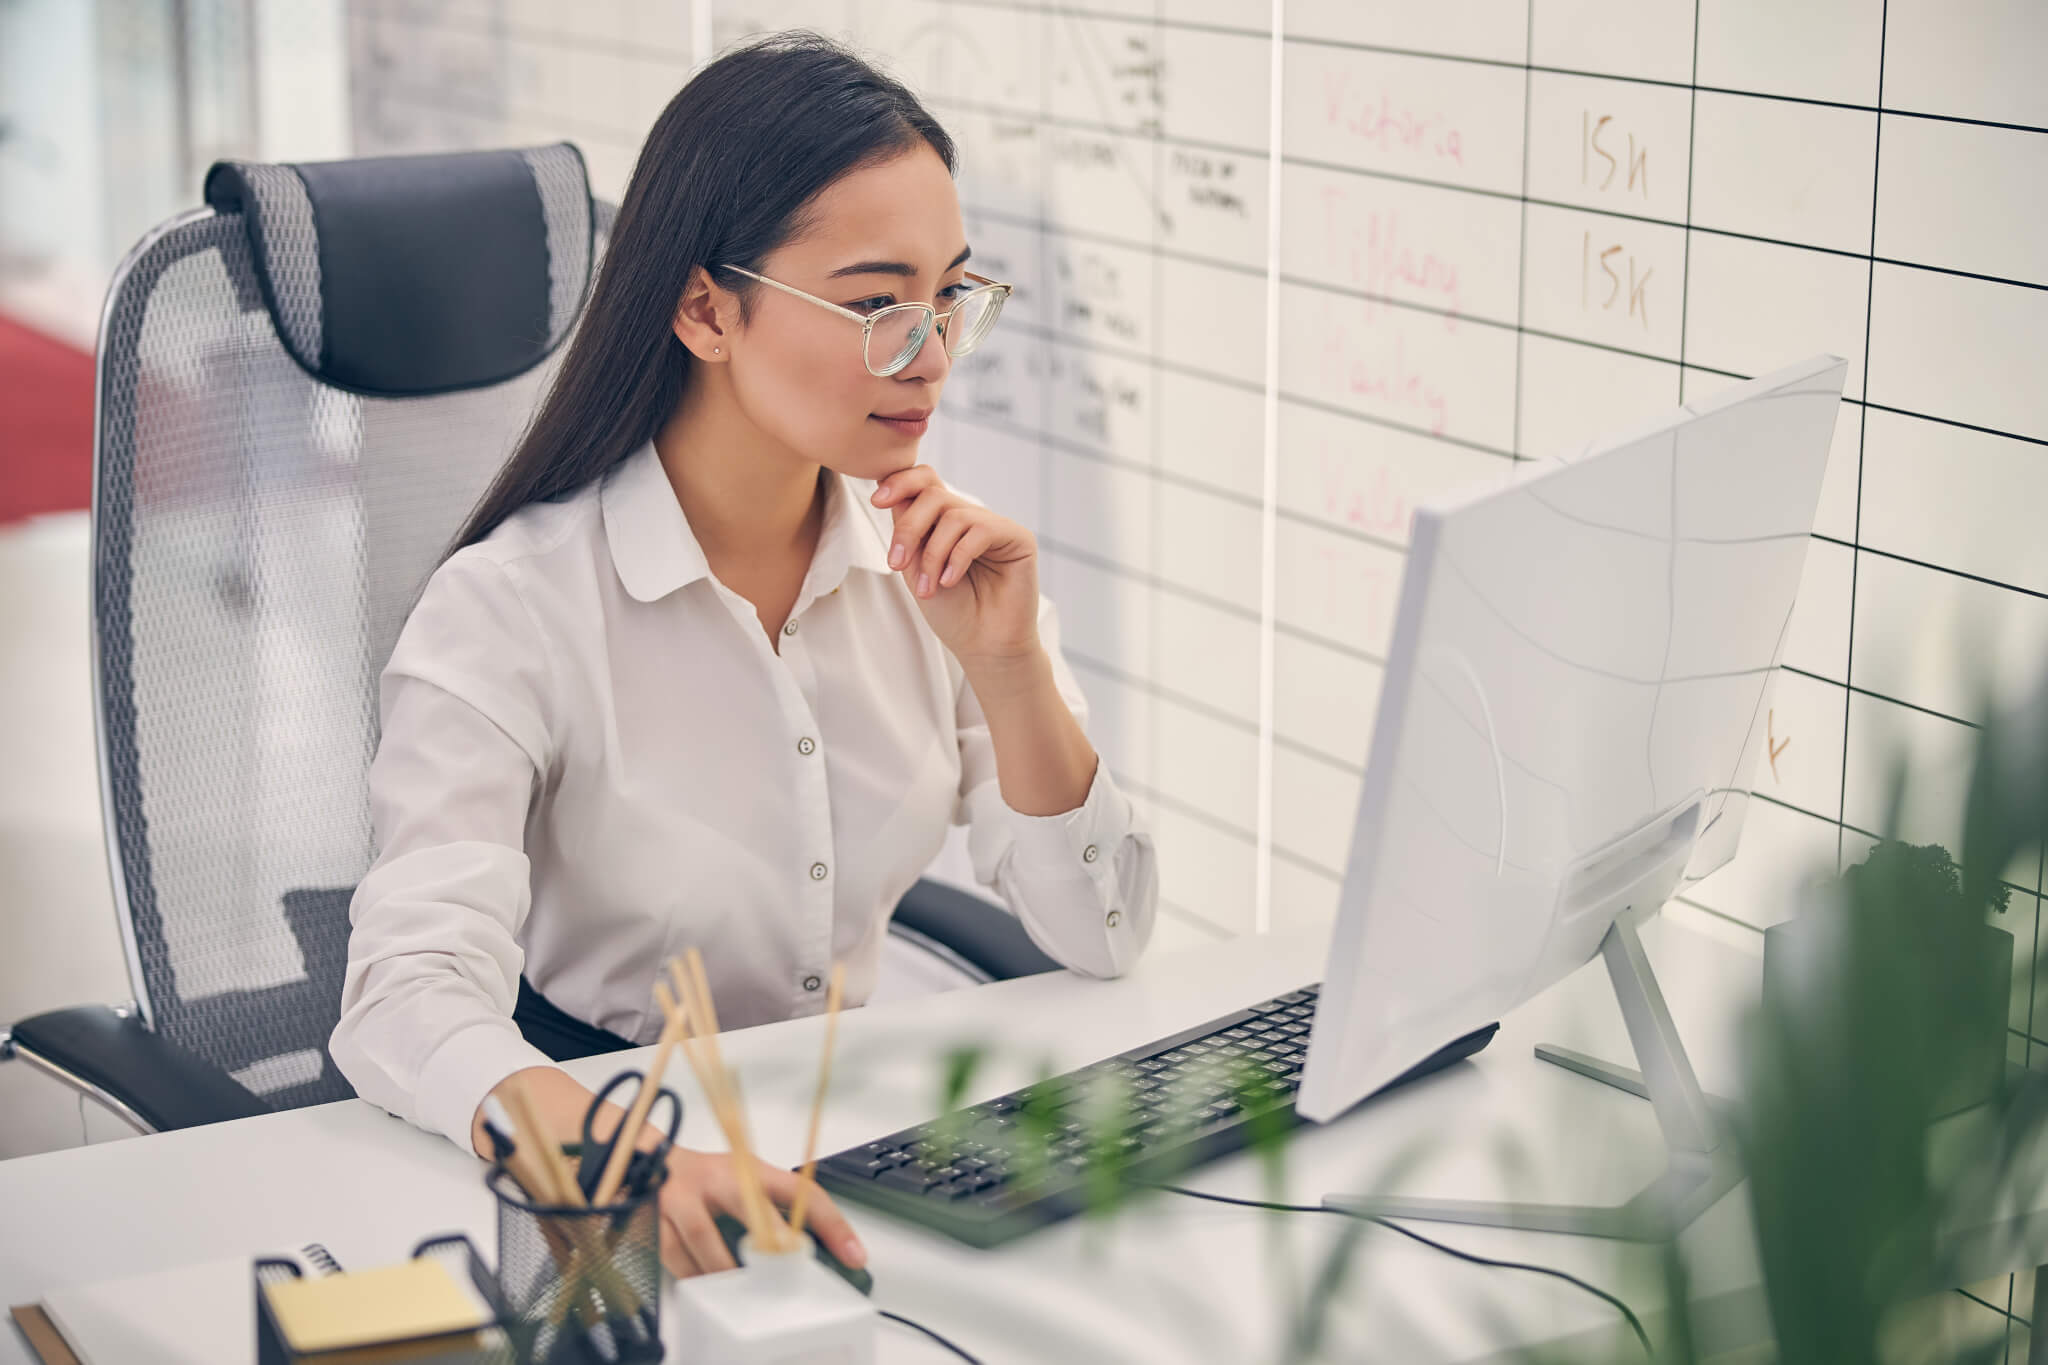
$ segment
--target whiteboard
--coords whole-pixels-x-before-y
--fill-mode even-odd
[[[2048,8],[2025,0],[1475,0],[1093,0],[1083,8],[1014,0],[700,0],[716,48],[760,29],[804,25],[852,39],[916,88],[961,144],[961,195],[978,267],[1019,285],[998,337],[957,369],[925,449],[949,478],[1035,528],[1099,748],[1156,831],[1166,915],[1183,932],[1223,934],[1321,924],[1335,904],[1413,505],[1819,350],[1851,360],[1830,472],[1740,858],[1696,891],[1712,911],[1760,928],[1789,914],[1794,873],[1858,858],[1883,821],[1883,772],[1896,749],[1958,779],[1979,705],[1976,665],[2010,688],[2048,658],[2048,386],[2037,376],[2048,342]],[[355,16],[357,151],[574,138],[587,149],[599,193],[618,196],[643,131],[694,62],[690,3],[578,5],[452,0]],[[1907,812],[1907,837],[1955,844],[1954,790]],[[2031,939],[2039,861],[2008,874],[2021,889],[2005,927]]]

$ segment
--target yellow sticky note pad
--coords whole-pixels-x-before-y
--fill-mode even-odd
[[[264,1287],[272,1314],[281,1333],[295,1353],[312,1353],[382,1342],[476,1330],[492,1322],[491,1312],[473,1287],[460,1284],[445,1265],[433,1259],[416,1259],[366,1271],[283,1281]]]

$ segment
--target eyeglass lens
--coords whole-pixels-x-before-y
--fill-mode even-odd
[[[884,375],[895,373],[908,364],[923,345],[934,315],[924,309],[906,308],[879,316],[868,335],[866,360],[870,371]],[[955,305],[945,329],[944,341],[949,356],[957,357],[967,354],[986,336],[1001,310],[1003,289],[982,288],[961,297]]]

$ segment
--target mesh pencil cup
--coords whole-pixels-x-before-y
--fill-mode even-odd
[[[659,1253],[658,1180],[639,1193],[604,1206],[547,1205],[530,1200],[503,1164],[493,1166],[487,1180],[497,1206],[498,1278],[508,1306],[517,1319],[526,1359],[537,1365],[624,1365],[660,1361],[661,1262]]]

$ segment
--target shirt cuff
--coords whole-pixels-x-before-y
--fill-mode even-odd
[[[420,1070],[416,1092],[421,1125],[450,1137],[464,1152],[473,1152],[473,1121],[482,1102],[501,1081],[518,1071],[535,1066],[554,1066],[553,1061],[526,1041],[510,1019],[496,1019],[462,1028],[442,1042]]]
[[[1099,884],[1113,877],[1113,857],[1133,825],[1133,807],[1110,778],[1107,764],[1099,760],[1085,802],[1069,811],[1049,816],[1026,816],[1003,804],[1013,833],[1013,858],[1020,873],[1039,871],[1071,872],[1079,869]]]

